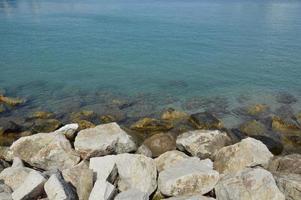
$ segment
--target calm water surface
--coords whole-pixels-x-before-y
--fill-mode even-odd
[[[73,98],[80,97],[78,107],[83,107],[102,102],[102,96],[98,93],[107,92],[135,98],[139,94],[147,94],[146,99],[155,106],[176,106],[186,109],[183,105],[188,100],[196,97],[222,99],[220,103],[233,108],[239,105],[238,97],[246,96],[245,101],[267,103],[277,107],[274,97],[280,92],[288,92],[301,101],[301,1],[238,0],[99,0],[0,0],[0,86],[5,89],[8,95],[25,97],[30,100],[25,110],[36,109],[47,109],[56,111],[73,102]],[[293,105],[295,109],[301,108],[297,102]]]

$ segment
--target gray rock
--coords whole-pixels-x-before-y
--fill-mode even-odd
[[[267,168],[269,162],[273,155],[263,143],[255,139],[251,138],[246,138],[240,142],[230,146],[224,147],[217,152],[215,156],[215,160],[214,165],[215,169],[221,173],[229,173],[239,171],[245,168],[259,165]]]
[[[199,157],[203,159],[208,158],[213,158],[214,154],[220,149],[225,146],[229,145],[231,141],[230,139],[225,132],[223,132],[216,130],[211,131],[209,130],[197,130],[193,131],[189,131],[184,133],[177,137],[176,144],[177,142],[177,148],[181,150],[182,151],[186,150],[188,152],[193,156],[195,156]]]
[[[55,133],[65,135],[65,137],[69,139],[73,139],[75,138],[75,134],[79,127],[80,126],[76,123],[72,123],[74,124],[68,124],[55,131]]]
[[[274,174],[274,177],[276,181],[277,185],[281,192],[283,192],[285,196],[286,200],[300,200],[301,198],[301,175],[299,174],[281,174],[277,173],[279,174]]]
[[[78,197],[76,193],[74,188],[68,183],[65,181],[61,173],[61,172],[58,171],[57,173],[52,175],[45,184],[44,187],[44,189],[46,193],[49,200],[74,200],[78,199]]]
[[[291,154],[289,155],[276,157],[270,161],[268,169],[273,172],[290,173],[301,174],[301,155],[299,154]]]
[[[90,164],[89,168],[92,169],[95,175],[94,174],[94,179],[96,180],[100,180],[112,182],[116,179],[117,175],[117,169],[116,160],[117,160],[115,155],[107,155],[109,156],[99,157],[94,157],[90,159]]]
[[[135,189],[131,189],[120,193],[116,196],[114,200],[149,200],[149,197],[147,193],[139,191],[140,190]]]
[[[173,196],[192,195],[197,193],[201,194],[205,194],[212,190],[218,181],[219,177],[219,173],[213,169],[213,165],[212,161],[208,159],[204,160],[199,160],[199,158],[188,158],[190,159],[185,159],[166,169],[159,173],[158,184],[158,188],[163,195],[169,196]]]
[[[5,161],[9,161],[9,162],[13,160],[14,157],[12,152],[9,147],[4,146],[0,146],[0,159],[4,159]]]
[[[116,193],[116,189],[114,185],[113,185],[107,181],[99,180],[98,179],[95,183],[89,198],[89,200],[112,200]]]
[[[6,168],[10,167],[9,163],[8,163],[5,161],[0,159],[0,173]]]
[[[204,196],[200,195],[193,195],[191,196],[185,196],[173,197],[165,199],[163,200],[214,200],[214,198]]]
[[[154,160],[156,164],[157,170],[160,172],[170,167],[178,162],[190,157],[185,154],[185,153],[175,150],[171,151],[166,152],[158,157]]]
[[[150,157],[151,159],[152,155],[152,151],[145,145],[143,144],[137,149],[136,154],[141,154],[147,157]]]
[[[105,124],[94,127],[96,128],[91,128],[80,131],[75,139],[74,145],[77,152],[78,151],[83,158],[86,158],[106,155],[116,153],[118,154],[136,151],[137,148],[135,143],[129,135],[125,131],[120,128],[118,124],[114,122],[114,123]]]
[[[235,173],[231,173],[227,174],[221,178],[215,188],[215,191],[217,199],[226,200],[258,200],[284,200],[285,198],[278,188],[273,177],[271,173],[261,168],[247,168]]]
[[[12,191],[10,187],[4,184],[4,181],[0,180],[0,199],[3,200],[12,200]]]
[[[24,181],[12,194],[12,196],[13,200],[29,200],[36,199],[41,195],[42,195],[44,191],[43,188],[44,184],[46,181],[46,180],[42,174],[36,171],[31,171]]]

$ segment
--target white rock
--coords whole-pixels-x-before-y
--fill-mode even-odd
[[[276,185],[275,181],[271,173],[263,169],[259,168],[248,168],[241,171],[234,173],[227,174],[221,178],[215,188],[217,199],[224,200],[284,200],[285,198],[283,194],[279,190]]]
[[[173,197],[165,199],[163,200],[214,200],[214,198],[204,196],[200,195],[193,195],[191,196],[185,196]]]
[[[4,184],[3,181],[0,180],[0,200],[12,200],[12,193],[11,195],[12,191],[11,188]]]
[[[215,156],[215,160],[214,165],[215,169],[221,173],[229,173],[239,171],[245,168],[259,165],[267,168],[269,162],[273,155],[268,149],[262,142],[252,138],[246,138],[240,142],[230,146],[224,147],[217,152]]]
[[[157,170],[160,172],[170,167],[178,162],[183,160],[184,159],[189,158],[189,156],[188,156],[184,153],[176,150],[172,150],[172,151],[165,152],[155,159],[154,160],[156,164]]]
[[[173,196],[190,195],[198,193],[200,194],[204,194],[212,190],[216,184],[219,178],[219,173],[213,169],[213,165],[212,161],[208,159],[204,160],[199,160],[199,158],[188,158],[190,159],[185,159],[164,170],[159,174],[158,183],[158,188],[161,192],[163,194],[167,196]]]
[[[74,145],[76,150],[80,153],[83,158],[86,158],[106,155],[116,153],[118,154],[123,153],[135,151],[137,148],[135,143],[129,135],[125,131],[120,128],[118,124],[114,122],[114,123],[105,124],[94,127],[96,128],[91,128],[80,131],[75,139]]]
[[[89,198],[89,200],[108,200],[112,199],[116,192],[116,190],[115,186],[108,182],[109,181],[97,180],[95,183]]]
[[[46,170],[60,169],[61,170],[72,167],[79,162],[80,158],[77,154],[72,148],[70,142],[66,139],[64,135],[53,133],[40,133],[34,135],[23,137],[14,142],[10,148],[15,156],[19,157],[23,160],[28,163],[32,166]]]
[[[281,192],[283,192],[286,198],[286,200],[300,200],[301,198],[301,175],[299,174],[274,174],[274,177],[276,181],[276,183]]]
[[[116,196],[114,200],[149,200],[149,197],[147,193],[139,191],[140,190],[135,189],[131,189],[120,193]]]
[[[25,180],[12,194],[12,196],[13,200],[22,200],[37,199],[43,192],[43,187],[46,180],[42,175],[42,174],[36,171],[31,171]]]
[[[203,159],[207,158],[211,158],[212,159],[215,153],[220,149],[225,146],[230,144],[230,139],[225,132],[222,132],[218,130],[196,130],[194,131],[189,131],[182,134],[178,136],[176,142],[178,150],[179,149],[182,151],[186,150],[188,152],[192,155],[195,156],[199,157]]]
[[[156,189],[157,185],[156,179],[157,177],[157,172],[156,167],[154,161],[150,158],[143,155],[135,154],[129,154],[125,154],[113,155],[104,156],[104,157],[91,158],[90,163],[90,167],[93,171],[97,173],[98,179],[103,180],[107,179],[111,175],[114,170],[114,165],[116,164],[118,171],[119,176],[118,187],[120,191],[125,191],[134,188],[147,193],[149,196]]]
[[[73,188],[65,181],[61,173],[62,172],[57,172],[57,173],[52,175],[45,184],[44,187],[44,189],[46,193],[49,200],[73,200],[77,199],[77,195]]]
[[[65,138],[71,139],[75,137],[75,134],[77,130],[79,127],[80,126],[76,123],[72,123],[74,124],[68,124],[55,131],[55,133],[64,135],[67,137]]]
[[[136,154],[141,154],[151,158],[152,156],[152,151],[145,145],[143,144],[137,149]]]
[[[34,170],[31,169],[24,166],[22,162],[19,158],[14,158],[13,165],[10,167],[3,170],[0,174],[0,179],[4,180],[4,183],[10,187],[13,189],[11,190],[16,190],[25,180],[29,173]]]

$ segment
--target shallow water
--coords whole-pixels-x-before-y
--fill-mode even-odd
[[[156,108],[171,106],[194,112],[201,109],[200,106],[190,107],[184,105],[192,99],[210,98],[219,102],[210,107],[221,107],[231,111],[242,104],[265,103],[277,108],[276,98],[277,94],[284,91],[293,94],[299,101],[293,105],[295,112],[299,111],[301,97],[301,1],[237,0],[224,1],[220,0],[87,0],[0,0],[0,86],[6,90],[7,95],[24,97],[29,100],[27,106],[14,114],[22,114],[36,109],[60,112],[66,109],[99,108],[100,104],[105,103],[103,93],[112,93],[114,97],[135,99],[144,94],[144,108],[138,106],[136,109],[152,111]]]

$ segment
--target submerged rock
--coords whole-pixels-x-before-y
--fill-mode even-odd
[[[277,102],[285,104],[291,104],[297,102],[297,98],[293,96],[293,95],[286,92],[282,92],[280,93],[276,96],[276,98]]]
[[[40,133],[31,136],[23,137],[14,142],[10,148],[12,151],[14,156],[20,157],[23,160],[33,166],[39,168],[46,170],[59,169],[61,170],[75,166],[79,162],[80,158],[77,154],[72,148],[70,142],[66,139],[64,135],[53,133]]]
[[[251,167],[259,165],[262,166],[267,167],[268,164],[273,155],[263,143],[255,139],[251,138],[246,138],[240,142],[233,145],[228,146],[221,149],[216,153],[215,158],[214,167],[221,173],[227,173],[239,171],[247,167]]]
[[[247,135],[250,136],[266,135],[268,131],[264,124],[256,120],[252,120],[244,123],[240,126],[240,130]]]
[[[230,144],[231,140],[230,139],[227,135],[226,133],[218,131],[218,130],[213,131],[205,130],[198,130],[194,131],[191,131],[184,133],[179,136],[178,137],[176,141],[178,149],[188,151],[191,155],[196,156],[202,158],[213,158],[214,154],[221,148]]]
[[[131,127],[131,129],[141,132],[154,132],[163,131],[167,131],[173,128],[173,126],[170,122],[166,121],[149,118],[144,118],[134,123]]]
[[[216,129],[221,129],[223,126],[221,121],[219,120],[214,116],[208,112],[202,112],[200,113],[192,114],[189,119],[190,122],[198,129],[205,129],[209,130]]]
[[[29,118],[30,119],[50,119],[55,117],[55,114],[50,112],[41,111],[37,111],[33,113]]]
[[[34,124],[32,128],[32,131],[36,133],[46,133],[54,131],[60,127],[62,125],[60,121],[56,119],[38,119],[34,121]]]
[[[93,128],[97,126],[93,123],[89,121],[85,120],[75,120],[74,122],[78,124],[79,126],[79,130],[85,130],[83,129]]]
[[[210,159],[202,160],[197,159],[199,158],[190,158],[180,161],[172,166],[164,170],[159,173],[158,184],[158,188],[162,194],[169,196],[175,196],[190,195],[198,193],[201,194],[205,194],[213,189],[217,182],[219,178],[219,173],[213,169],[213,165]]]
[[[174,137],[167,133],[158,133],[160,134],[156,134],[146,139],[143,144],[145,145],[151,150],[153,158],[154,157],[156,157],[168,151],[177,149],[176,148],[176,142],[174,138]]]
[[[259,168],[249,169],[245,169],[236,173],[227,174],[221,178],[215,188],[215,192],[218,199],[225,200],[248,200],[252,199],[273,200],[284,200],[285,198],[278,188],[273,177],[271,173],[263,169]]]
[[[251,115],[256,116],[263,114],[269,110],[269,107],[265,104],[257,104],[253,105],[247,108],[247,114]]]
[[[20,105],[26,102],[25,101],[25,100],[19,98],[7,97],[0,94],[0,103],[3,103],[13,107]]]
[[[85,158],[93,157],[117,153],[117,154],[131,152],[136,151],[137,147],[131,136],[127,134],[124,130],[121,129],[117,123],[110,123],[108,124],[101,125],[94,127],[96,128],[91,128],[80,131],[75,139],[74,146],[77,152],[79,152],[82,157]]]
[[[178,111],[172,108],[170,108],[168,109],[162,113],[161,118],[163,120],[173,121],[184,120],[188,119],[189,115],[188,114],[184,112]]]
[[[301,198],[301,175],[299,174],[274,174],[274,177],[276,181],[278,188],[279,186],[280,191],[284,193],[285,197],[286,200],[300,200]]]
[[[182,152],[175,150],[171,151],[169,151],[164,153],[154,160],[156,164],[157,170],[160,172],[164,170],[185,159],[189,158],[189,156],[188,156]]]

